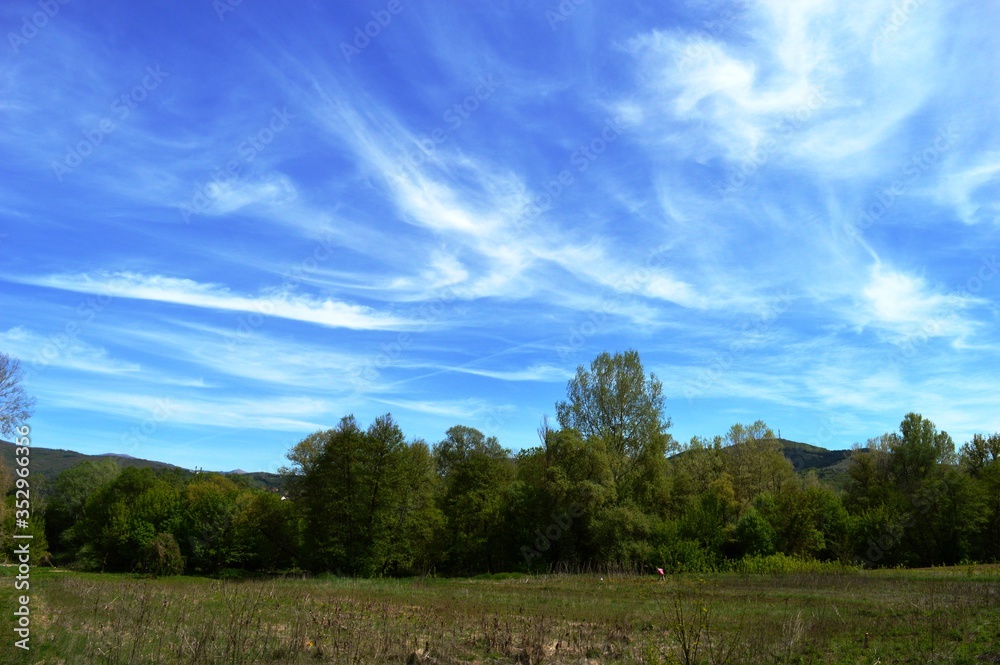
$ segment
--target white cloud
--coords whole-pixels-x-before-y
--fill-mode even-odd
[[[232,180],[227,182],[213,182],[208,184],[205,189],[209,203],[203,212],[218,215],[225,215],[249,206],[280,205],[295,199],[297,195],[296,188],[289,178],[281,174],[277,174],[251,181]]]
[[[936,291],[927,285],[923,278],[912,276],[877,264],[871,269],[870,278],[859,294],[860,307],[857,313],[857,322],[863,326],[871,326],[884,333],[894,342],[900,343],[915,337],[929,338],[944,337],[961,338],[971,333],[975,324],[962,312],[978,302],[974,297],[961,294],[947,294]]]
[[[142,371],[140,364],[123,361],[110,357],[106,349],[94,346],[61,332],[45,335],[33,331],[21,326],[16,326],[4,332],[0,332],[0,346],[5,352],[21,359],[23,367],[40,369],[49,366],[83,372],[113,375],[135,375]]]
[[[187,279],[127,272],[99,272],[94,274],[52,275],[45,277],[16,277],[13,281],[69,291],[178,304],[193,307],[248,312],[264,316],[307,322],[330,327],[364,330],[387,330],[402,329],[414,324],[407,320],[363,306],[284,291],[277,291],[255,295],[236,295],[222,285],[202,283]]]

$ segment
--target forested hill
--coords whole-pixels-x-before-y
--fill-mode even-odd
[[[852,454],[852,450],[828,450],[821,447],[779,438],[777,440],[783,454],[793,465],[794,469],[798,472],[814,469],[821,470],[843,467]]]
[[[161,469],[178,469],[189,471],[168,463],[132,457],[124,454],[108,453],[97,455],[88,455],[73,451],[32,446],[30,467],[33,475],[43,477],[50,482],[63,471],[85,461],[113,460],[122,467],[131,467]],[[240,475],[253,486],[269,488],[281,488],[283,479],[278,474],[263,472],[244,473],[240,471],[224,472],[224,475]],[[9,469],[14,467],[15,447],[11,442],[0,441],[0,465]]]

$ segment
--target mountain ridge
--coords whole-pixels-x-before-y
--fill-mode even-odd
[[[80,463],[87,461],[97,461],[109,459],[124,467],[131,467],[161,469],[175,469],[192,474],[201,471],[189,469],[165,462],[134,457],[130,455],[118,453],[106,453],[90,455],[71,450],[50,448],[31,445],[30,467],[32,474],[43,477],[49,482],[64,471]],[[281,489],[284,485],[282,477],[278,474],[260,471],[254,472],[247,472],[238,469],[228,472],[222,471],[216,472],[228,476],[233,475],[247,480],[253,485],[262,486],[269,489]],[[0,463],[9,468],[13,468],[15,461],[15,444],[0,440]]]

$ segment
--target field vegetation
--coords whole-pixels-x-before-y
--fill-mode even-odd
[[[367,663],[618,663],[651,664],[832,663],[855,664],[1000,663],[1000,568],[984,566],[914,570],[840,571],[829,565],[809,572],[688,574],[664,577],[623,575],[505,575],[470,578],[347,579],[331,577],[229,581],[188,576],[152,579],[133,575],[39,572],[33,585],[35,600],[32,663]],[[761,561],[758,569],[795,567],[787,561]],[[4,579],[2,606],[10,607],[11,583]]]

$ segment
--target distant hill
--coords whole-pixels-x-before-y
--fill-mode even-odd
[[[830,450],[809,444],[783,439],[777,439],[783,454],[793,465],[796,471],[805,471],[809,469],[822,469],[836,466],[849,459],[852,454],[852,450]]]
[[[805,443],[779,438],[778,442],[782,453],[791,463],[794,469],[799,475],[803,475],[810,471],[814,471],[820,480],[837,488],[843,488],[847,479],[847,469],[853,450],[831,450]],[[683,452],[678,455],[688,454]]]
[[[830,450],[809,444],[783,439],[778,439],[783,454],[792,464],[796,472],[800,474],[813,470],[821,480],[835,487],[843,488],[847,477],[846,470],[852,454],[852,450]],[[182,469],[174,465],[115,453],[87,455],[73,451],[32,446],[31,461],[31,473],[51,480],[67,469],[86,460],[112,459],[121,466],[160,469]],[[284,479],[278,474],[266,472],[246,472],[239,468],[222,474],[236,477],[254,486],[279,491],[284,488]],[[0,460],[8,469],[14,466],[14,444],[0,440]]]
[[[820,480],[839,489],[843,489],[847,480],[847,469],[853,450],[831,450],[808,444],[782,439],[778,439],[783,454],[792,464],[796,472],[803,474],[813,469]]]
[[[31,446],[30,467],[32,475],[41,476],[50,481],[67,469],[85,461],[98,461],[104,459],[111,459],[121,466],[158,469],[179,469],[193,473],[192,471],[167,463],[133,457],[125,454],[111,453],[96,455],[88,455],[72,451]],[[220,472],[226,475],[235,475],[255,486],[278,490],[283,487],[283,480],[280,475],[266,472],[254,472],[248,473],[240,470],[229,472]],[[6,468],[12,468],[15,463],[15,444],[0,440],[0,461]]]

